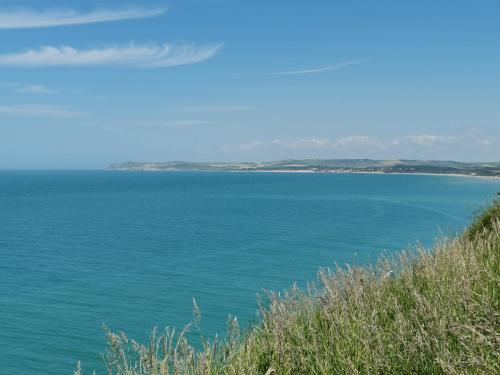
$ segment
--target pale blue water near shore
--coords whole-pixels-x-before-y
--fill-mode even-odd
[[[70,374],[77,360],[82,359],[85,368],[103,369],[98,356],[105,344],[100,324],[105,323],[115,330],[123,329],[131,336],[143,340],[153,326],[182,325],[191,319],[192,297],[197,299],[203,315],[201,333],[207,336],[224,332],[227,313],[236,314],[243,323],[253,318],[256,311],[256,294],[264,288],[278,290],[288,287],[295,281],[313,280],[319,267],[347,262],[362,263],[373,260],[382,252],[398,250],[418,240],[429,246],[440,233],[451,234],[462,229],[477,210],[491,200],[500,189],[500,182],[483,179],[435,176],[238,173],[176,173],[90,172],[0,172],[0,355],[0,374]]]

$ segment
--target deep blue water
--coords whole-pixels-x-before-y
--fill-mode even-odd
[[[381,252],[398,250],[418,240],[429,246],[439,234],[451,234],[463,228],[477,210],[487,204],[500,189],[500,182],[482,179],[437,176],[238,173],[147,173],[94,171],[30,172],[2,171],[0,178],[0,374],[70,374],[80,358],[85,368],[102,368],[98,355],[106,346],[100,324],[105,323],[115,330],[124,329],[130,336],[144,340],[152,326],[183,325],[191,319],[192,297],[196,298],[202,312],[201,333],[207,336],[224,333],[228,313],[236,314],[244,324],[256,314],[256,296],[263,288],[277,290],[289,287],[295,281],[313,280],[319,268],[340,263],[364,263],[375,259]]]

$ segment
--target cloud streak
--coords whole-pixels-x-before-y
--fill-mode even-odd
[[[465,145],[466,142],[472,140],[477,141],[477,138],[472,139],[471,136],[467,137],[463,136],[447,136],[432,134],[412,134],[407,136],[402,139],[395,139],[394,142],[396,144],[404,143],[405,141],[419,146],[426,147],[432,147],[450,145]]]
[[[197,119],[171,119],[173,120],[153,121],[119,122],[113,121],[99,122],[91,121],[87,123],[88,125],[97,126],[104,130],[113,131],[138,130],[157,130],[165,128],[187,128],[212,125],[214,123],[210,121]]]
[[[339,137],[334,139],[320,138],[304,138],[288,140],[284,139],[275,139],[267,142],[255,141],[234,145],[223,145],[222,148],[227,151],[238,151],[247,152],[259,150],[323,151],[321,150],[359,152],[389,150],[396,150],[412,148],[418,150],[428,149],[439,150],[445,150],[458,147],[477,148],[492,146],[500,142],[500,140],[490,137],[481,137],[474,134],[466,134],[453,136],[449,136],[433,134],[411,134],[406,136],[386,139],[379,138],[361,135]]]
[[[168,8],[153,8],[131,7],[120,9],[107,9],[93,10],[86,12],[81,12],[74,10],[47,10],[39,11],[32,9],[24,9],[0,10],[0,29],[12,29],[35,28],[75,25],[87,24],[145,18],[157,17],[167,12]]]
[[[27,94],[55,94],[56,91],[48,87],[43,85],[19,83],[0,83],[0,87],[5,87],[12,91]]]
[[[16,89],[17,92],[35,94],[51,94],[55,93],[55,91],[43,85],[33,84],[28,84],[26,85],[22,85]]]
[[[198,63],[213,57],[221,50],[222,44],[199,46],[192,44],[175,45],[171,44],[151,45],[137,45],[131,42],[130,44],[90,49],[78,49],[68,46],[57,47],[51,46],[44,46],[38,49],[31,49],[23,52],[10,54],[0,54],[0,66],[20,67],[35,68],[33,67],[94,66],[125,66],[141,68],[161,68]]]
[[[384,142],[378,139],[367,136],[357,135],[355,136],[349,136],[339,137],[332,140],[324,138],[305,138],[294,140],[288,140],[276,139],[272,141],[270,145],[273,147],[278,147],[292,150],[311,149],[326,149],[341,150],[361,148],[383,149],[385,146]]]
[[[212,123],[210,121],[202,120],[167,120],[160,122],[144,122],[138,123],[133,125],[133,127],[140,128],[177,128],[197,126],[204,125],[208,125]]]
[[[59,106],[27,104],[22,105],[4,106],[0,106],[0,115],[22,116],[35,117],[63,118],[75,118],[84,117],[89,115],[89,113],[77,111],[64,107]]]
[[[57,91],[50,88],[46,86],[38,84],[33,84],[13,83],[0,83],[0,87],[5,87],[17,93],[38,94],[53,94],[57,92]]]
[[[323,67],[317,68],[299,70],[287,71],[283,71],[271,73],[267,73],[266,75],[287,76],[313,74],[325,72],[339,69],[354,65],[362,64],[368,61],[367,59],[359,59],[335,64]]]
[[[187,107],[183,107],[179,109],[183,111],[191,113],[212,112],[237,112],[248,111],[252,109],[251,107],[243,106],[189,106]]]

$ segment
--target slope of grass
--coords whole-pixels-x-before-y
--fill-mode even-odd
[[[142,345],[130,340],[122,333],[117,334],[107,331],[108,348],[104,357],[109,374],[124,375],[149,374],[159,375],[176,374],[403,374],[499,374],[500,368],[500,203],[496,202],[478,218],[463,235],[452,239],[442,239],[430,252],[420,247],[393,257],[380,259],[376,267],[338,268],[333,271],[323,270],[319,273],[319,285],[311,285],[304,291],[295,287],[282,294],[269,294],[261,305],[261,316],[259,322],[245,333],[240,334],[236,319],[229,318],[227,339],[220,341],[204,342],[204,350],[197,350],[190,345],[187,338],[188,327],[182,332],[167,330],[161,334],[153,331],[149,343]],[[200,314],[195,303],[194,313],[197,318]]]

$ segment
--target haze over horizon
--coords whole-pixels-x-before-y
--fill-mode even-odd
[[[424,1],[415,2],[317,1],[313,4],[300,1],[281,2],[232,0],[110,1],[1,0],[0,13],[0,169],[77,168],[103,168],[115,162],[136,161],[159,162],[176,160],[210,162],[266,161],[313,158],[334,159],[354,158],[477,161],[500,161],[500,50],[498,46],[500,3],[492,0]]]

